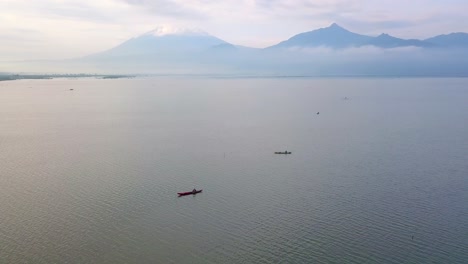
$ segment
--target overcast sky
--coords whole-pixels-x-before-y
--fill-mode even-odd
[[[197,27],[230,43],[255,47],[264,47],[275,44],[296,34],[328,26],[334,22],[354,32],[372,35],[377,35],[383,32],[402,38],[425,38],[440,34],[454,32],[468,32],[468,1],[464,0],[271,0],[37,0],[0,0],[0,60],[49,59],[69,58],[86,55],[111,48],[130,38],[144,33],[162,24],[168,24],[180,27]]]

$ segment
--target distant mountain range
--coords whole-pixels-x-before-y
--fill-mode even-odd
[[[298,34],[269,48],[314,47],[326,47],[338,49],[354,47],[373,46],[380,48],[387,48],[410,47],[434,48],[461,47],[468,48],[468,33],[454,33],[447,35],[440,35],[425,40],[409,39],[403,39],[391,36],[384,33],[376,37],[363,35],[351,32],[347,30],[335,23],[334,23],[328,27]]]
[[[328,27],[302,33],[295,35],[288,39],[277,44],[263,49],[264,50],[280,49],[324,47],[335,49],[370,46],[386,49],[404,47],[435,48],[451,48],[455,47],[464,48],[468,48],[468,33],[454,33],[446,35],[441,35],[423,40],[413,39],[401,39],[384,33],[376,37],[359,34],[351,32],[335,23]],[[208,51],[221,52],[231,52],[241,50],[262,50],[253,48],[237,46],[198,29],[172,28],[159,27],[154,30],[135,38],[129,40],[111,49],[91,56],[94,57],[136,56],[145,55],[167,54],[174,53],[187,55],[196,52],[204,52]]]
[[[399,38],[385,34],[370,36],[354,33],[334,23],[327,27],[295,35],[288,39],[266,48],[252,48],[233,44],[211,35],[199,29],[162,26],[144,34],[130,39],[117,46],[105,51],[80,58],[53,63],[49,72],[55,72],[57,68],[64,72],[119,73],[127,74],[142,73],[223,73],[293,75],[381,75],[468,76],[468,33],[455,33],[435,36],[424,40]],[[33,67],[35,63],[19,64],[12,66]],[[43,62],[38,68],[42,70],[46,68]]]

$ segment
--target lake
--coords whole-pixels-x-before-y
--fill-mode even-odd
[[[468,79],[458,78],[215,78],[193,77],[158,77],[114,80],[78,79],[0,81],[0,263],[468,263]],[[203,193],[178,198],[176,193],[194,189],[203,189]],[[292,155],[274,155],[275,151],[291,151]]]

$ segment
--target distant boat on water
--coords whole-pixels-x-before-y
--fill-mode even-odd
[[[285,151],[283,152],[274,152],[274,154],[292,154],[292,152]]]
[[[199,190],[193,189],[192,191],[188,192],[184,192],[176,193],[180,196],[178,197],[183,196],[190,195],[194,195],[198,193],[201,193],[202,191],[203,190]]]

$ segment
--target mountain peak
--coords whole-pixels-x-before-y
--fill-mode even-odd
[[[325,28],[326,29],[337,30],[348,31],[336,23],[332,23],[329,27]]]
[[[337,23],[333,23],[328,27],[331,28],[343,28],[337,24]]]
[[[335,23],[333,23],[328,27],[322,28],[315,30],[298,34],[292,37],[286,41],[281,42],[275,45],[268,48],[273,48],[304,47],[318,47],[322,46],[334,48],[343,48],[357,46],[371,38],[367,36],[354,33],[347,30]]]
[[[177,27],[169,25],[161,25],[159,26],[158,26],[152,30],[144,34],[145,35],[149,35],[158,37],[168,35],[180,35],[199,36],[208,36],[210,35],[206,32],[198,28],[190,27]]]
[[[386,33],[382,33],[377,37],[380,38],[395,38],[390,35]]]

